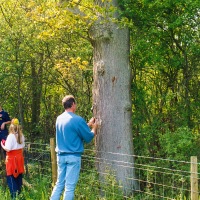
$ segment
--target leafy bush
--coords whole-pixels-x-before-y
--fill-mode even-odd
[[[199,150],[198,139],[199,141],[198,135],[193,134],[191,130],[189,128],[185,127],[180,127],[174,132],[167,131],[166,133],[161,136],[160,137],[160,144],[162,148],[163,154],[164,157],[175,160],[186,161],[190,161],[190,157],[193,156],[198,156],[199,154]]]

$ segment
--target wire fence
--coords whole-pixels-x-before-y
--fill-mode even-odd
[[[165,199],[169,200],[180,199],[190,199],[194,200],[199,199],[198,185],[199,179],[198,169],[200,168],[200,164],[196,160],[186,161],[181,161],[166,159],[134,155],[120,154],[109,152],[103,152],[105,155],[110,153],[109,160],[105,158],[100,158],[97,156],[99,152],[93,149],[85,149],[84,155],[82,157],[82,167],[79,181],[77,186],[76,195],[77,199],[127,199],[156,200]],[[32,177],[37,176],[45,177],[50,187],[52,186],[53,176],[55,176],[52,172],[52,162],[56,163],[52,158],[51,145],[49,144],[27,143],[24,152],[26,173],[24,177],[31,186],[32,182]],[[124,180],[131,182],[136,183],[137,187],[128,189],[134,192],[132,194],[124,192],[123,187],[119,180],[115,172],[115,168],[122,170],[128,171]],[[131,163],[124,162],[124,157],[131,157],[134,161],[134,165]],[[105,171],[99,172],[98,167],[100,165],[105,165]]]
[[[135,172],[135,176],[126,177],[127,180],[132,180],[136,182],[138,186],[134,191],[134,196],[128,196],[125,194],[122,196],[127,199],[149,199],[155,200],[166,199],[170,200],[179,199],[199,199],[198,184],[199,180],[198,176],[198,169],[200,165],[196,160],[192,161],[181,161],[166,159],[134,155],[118,154],[110,152],[103,152],[108,154],[112,154],[113,158],[117,156],[118,160],[114,159],[108,161],[103,159],[100,161],[106,165],[106,163],[114,163],[113,166],[119,166],[123,171],[123,168],[127,168],[127,163],[124,162],[124,157],[132,156],[134,160],[134,164],[132,168]],[[91,163],[92,161],[94,164],[97,159],[99,163],[99,158],[94,156],[96,152],[93,150],[88,150],[85,152],[89,152],[88,155],[83,154],[83,161]],[[110,183],[110,186],[103,188],[106,190],[115,187],[118,183],[115,182],[113,187],[113,182],[111,178]],[[117,177],[112,173],[112,178],[117,179]],[[109,176],[109,174],[104,174],[105,176]],[[118,185],[119,190],[121,185]],[[95,167],[93,164],[93,168]]]
[[[37,174],[41,174],[46,177],[50,180],[51,180],[51,170],[52,172],[51,166],[51,162],[50,145],[48,144],[30,143],[26,143],[26,145],[24,149],[25,164],[26,174],[25,176],[28,177],[35,173]]]

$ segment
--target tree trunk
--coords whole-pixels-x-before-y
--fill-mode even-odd
[[[94,50],[94,75],[93,98],[93,107],[94,115],[99,125],[96,141],[97,155],[97,166],[100,176],[101,181],[105,180],[105,173],[108,172],[114,175],[118,183],[122,186],[124,194],[128,195],[132,194],[136,184],[134,172],[133,143],[132,135],[131,112],[132,111],[130,85],[131,85],[131,70],[129,64],[129,51],[130,47],[129,40],[129,30],[126,28],[121,29],[116,23],[108,22],[103,24],[100,22],[93,27],[90,33]],[[117,2],[113,1],[113,5]]]
[[[36,64],[33,60],[31,63],[31,72],[32,80],[31,84],[32,94],[32,102],[31,109],[32,113],[31,120],[31,131],[32,129],[31,137],[31,141],[33,141],[39,136],[38,133],[39,133],[37,127],[39,125],[40,115],[40,107],[42,91],[42,84],[43,86],[42,80],[43,72],[42,59],[42,55],[41,58],[38,70]]]

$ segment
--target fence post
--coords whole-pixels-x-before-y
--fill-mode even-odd
[[[198,197],[199,194],[198,193],[198,172],[197,157],[195,156],[191,156],[191,179],[190,177],[191,183],[191,200],[196,200],[200,199]]]
[[[51,155],[52,169],[52,186],[54,186],[56,182],[57,178],[57,162],[55,148],[55,140],[54,138],[50,138],[50,145]]]

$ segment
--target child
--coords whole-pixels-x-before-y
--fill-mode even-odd
[[[24,172],[24,164],[23,149],[25,145],[25,140],[17,118],[13,118],[11,122],[9,129],[9,134],[4,145],[4,141],[0,142],[2,147],[6,152],[6,174],[7,182],[11,195],[13,199],[18,195],[16,194],[20,194],[22,186],[22,175]]]
[[[2,140],[6,140],[7,136],[8,136],[8,132],[7,125],[10,124],[11,120],[8,113],[7,112],[3,110],[1,103],[0,104],[0,143]],[[6,156],[6,153],[4,150],[2,155],[4,159],[4,156]],[[0,149],[1,151],[1,147],[0,145]]]

